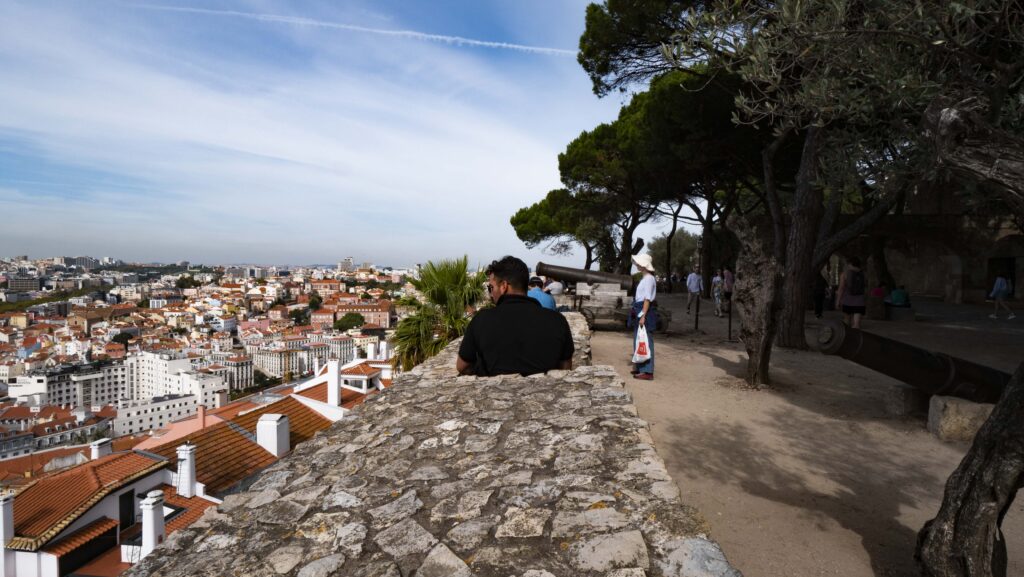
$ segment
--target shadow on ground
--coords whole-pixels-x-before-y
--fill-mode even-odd
[[[785,449],[770,448],[744,424],[728,424],[702,418],[693,418],[668,425],[668,432],[672,437],[689,441],[661,448],[688,466],[692,473],[725,484],[736,485],[748,494],[803,509],[820,524],[826,517],[860,536],[865,551],[870,555],[872,568],[876,575],[902,576],[914,574],[913,553],[917,535],[898,520],[901,507],[916,507],[920,498],[929,494],[942,480],[923,472],[924,467],[892,456],[897,453],[882,443],[867,440],[838,446],[822,441],[821,427],[834,425],[803,417],[799,413],[779,410],[760,417],[786,441]],[[779,459],[796,462],[798,466],[827,479],[831,487],[826,490],[811,488],[802,476],[791,472],[793,462],[780,466]],[[841,424],[850,428],[850,436],[857,436],[856,425]],[[784,536],[780,536],[780,546],[786,546]]]

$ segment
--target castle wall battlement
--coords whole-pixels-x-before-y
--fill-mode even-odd
[[[574,370],[532,376],[458,377],[453,368],[456,343],[436,358],[399,377],[394,385],[260,474],[246,491],[230,496],[191,527],[172,534],[165,543],[128,572],[127,576],[268,575],[383,577],[485,576],[518,577],[586,576],[625,577],[659,576],[740,577],[705,534],[707,527],[698,513],[680,501],[679,493],[619,377],[610,366],[589,366],[589,332],[581,316],[568,314],[579,348]]]

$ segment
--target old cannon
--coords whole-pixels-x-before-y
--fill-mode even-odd
[[[996,403],[1012,375],[994,369],[942,353],[929,351],[898,341],[849,327],[838,321],[827,321],[818,332],[817,343],[822,353],[839,356],[908,384],[930,395],[954,396],[981,403]]]
[[[551,265],[539,261],[536,268],[537,274],[548,277],[576,283],[575,298],[570,300],[566,297],[556,299],[559,305],[566,305],[582,313],[592,329],[600,323],[612,324],[625,327],[628,320],[631,301],[630,295],[635,293],[635,284],[632,276]],[[664,309],[658,309],[659,321],[657,330],[664,331],[671,320],[670,312]]]

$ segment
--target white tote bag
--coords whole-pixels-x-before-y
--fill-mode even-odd
[[[638,326],[634,352],[632,360],[633,364],[639,364],[650,360],[651,356],[650,346],[646,329],[644,325]]]

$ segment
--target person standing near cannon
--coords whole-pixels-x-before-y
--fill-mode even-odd
[[[654,351],[652,335],[658,324],[657,310],[655,306],[656,290],[656,281],[651,257],[647,254],[641,254],[632,256],[632,261],[643,275],[636,289],[634,300],[629,317],[629,326],[634,329],[634,337],[632,351],[636,349],[638,330],[642,327],[646,328],[650,358],[642,363],[634,364],[634,368],[631,372],[636,379],[645,380],[653,380],[654,366]]]

